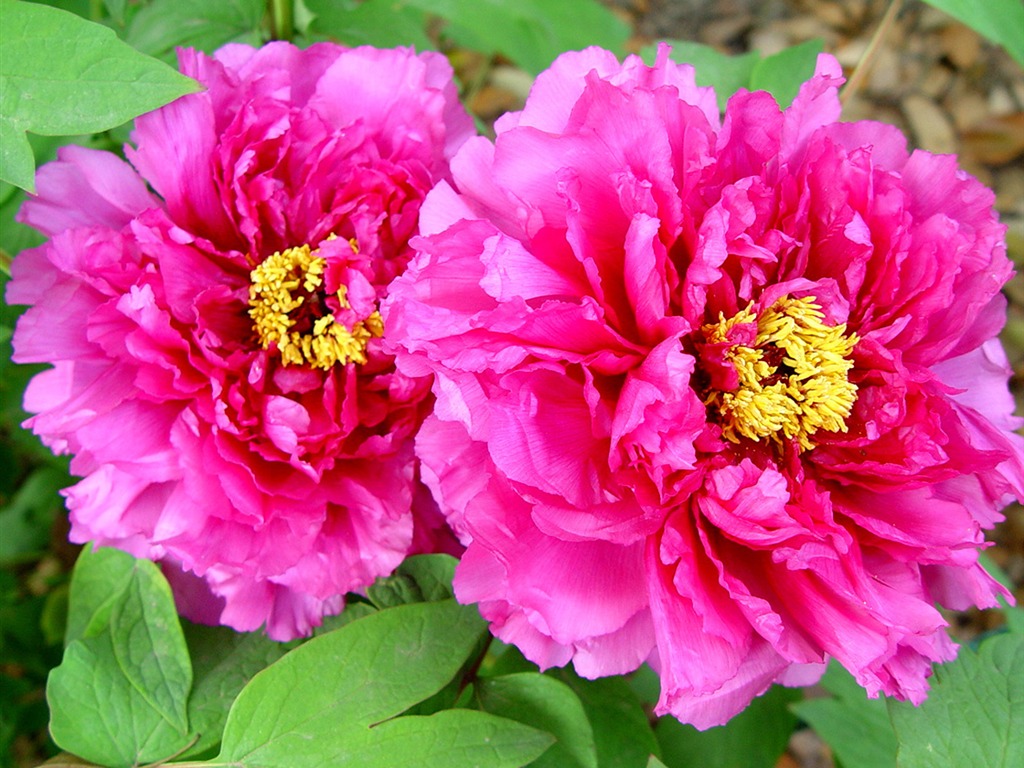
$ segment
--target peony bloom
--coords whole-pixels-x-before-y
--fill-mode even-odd
[[[782,111],[769,94],[740,92],[731,99],[721,125],[712,92],[696,87],[691,67],[672,64],[663,48],[654,67],[594,49],[564,55],[538,78],[523,111],[500,119],[495,142],[472,138],[452,161],[454,184],[441,183],[425,201],[416,255],[381,310],[400,370],[411,376],[435,373],[436,408],[416,440],[424,478],[467,548],[456,574],[457,597],[479,604],[494,633],[543,667],[571,662],[584,677],[626,673],[648,659],[661,674],[659,709],[702,728],[725,722],[774,682],[807,683],[833,656],[869,691],[922,701],[931,664],[955,656],[937,607],[992,606],[1000,589],[977,564],[983,534],[1010,499],[1024,495],[1024,453],[1007,388],[1008,365],[996,336],[1005,318],[1001,287],[1011,273],[989,191],[956,167],[955,158],[908,151],[898,130],[872,122],[838,124],[840,68],[826,55],[791,107]]]
[[[440,54],[316,45],[306,50],[276,42],[258,50],[231,44],[212,57],[181,50],[181,69],[207,88],[138,119],[128,164],[108,153],[70,146],[38,173],[38,196],[26,202],[20,217],[52,239],[15,259],[7,301],[31,306],[17,324],[15,361],[54,365],[33,379],[26,393],[27,423],[55,452],[72,454],[71,471],[84,479],[66,492],[74,540],[114,546],[168,563],[181,598],[207,591],[218,598],[212,618],[243,631],[265,626],[269,636],[282,640],[304,633],[344,605],[342,595],[390,572],[413,547],[433,548],[436,508],[420,488],[411,439],[430,406],[429,382],[398,373],[381,343],[388,331],[377,310],[388,283],[406,266],[423,196],[448,173],[448,160],[474,129],[459,103],[448,64]],[[201,615],[210,604],[185,608]]]

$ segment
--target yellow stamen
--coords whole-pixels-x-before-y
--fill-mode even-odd
[[[251,283],[249,291],[249,314],[263,349],[277,348],[284,365],[307,365],[326,370],[336,364],[365,363],[367,345],[371,338],[383,336],[383,324],[379,312],[375,311],[349,328],[335,320],[334,315],[327,310],[324,301],[327,297],[322,288],[326,261],[306,245],[272,254],[251,272]],[[339,306],[348,310],[347,286],[341,286],[335,295]],[[296,328],[301,316],[309,328]]]
[[[781,446],[786,440],[796,440],[801,449],[810,450],[816,445],[811,437],[820,431],[847,432],[846,422],[857,396],[856,386],[847,379],[853,364],[850,355],[858,340],[856,334],[846,334],[846,324],[826,326],[821,308],[811,297],[797,299],[786,296],[758,316],[748,308],[727,319],[722,314],[717,323],[705,325],[702,330],[708,343],[728,342],[728,331],[736,325],[756,323],[756,340],[753,346],[737,344],[727,350],[726,359],[734,365],[740,384],[735,391],[711,390],[703,401],[719,414],[723,436],[731,441],[768,439]]]

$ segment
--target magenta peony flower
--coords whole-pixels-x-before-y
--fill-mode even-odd
[[[275,42],[259,50],[231,44],[212,57],[181,50],[181,70],[207,87],[137,120],[130,166],[109,153],[69,146],[38,174],[39,196],[26,202],[20,217],[53,239],[15,259],[8,302],[33,305],[20,320],[14,339],[15,361],[53,363],[53,368],[34,377],[26,393],[27,423],[56,452],[73,454],[71,471],[85,478],[66,492],[74,541],[116,546],[179,567],[180,596],[196,594],[195,573],[222,602],[212,616],[239,630],[265,629],[277,640],[301,635],[343,606],[342,595],[390,572],[412,549],[440,546],[431,529],[445,523],[419,486],[411,439],[430,406],[429,382],[398,373],[380,344],[388,331],[377,310],[387,285],[406,265],[422,199],[435,182],[448,176],[448,160],[474,129],[459,103],[447,61],[439,54],[318,44],[306,50]]]
[[[922,701],[931,664],[955,654],[935,604],[992,606],[1000,589],[977,564],[982,535],[1010,499],[1024,495],[1024,453],[1007,388],[1008,365],[995,335],[1005,319],[1000,288],[1011,273],[989,191],[957,168],[954,158],[907,151],[898,130],[875,123],[838,124],[840,67],[827,55],[785,112],[765,92],[734,95],[721,125],[711,91],[695,87],[691,67],[672,64],[663,48],[654,67],[593,49],[564,55],[539,77],[523,111],[500,119],[495,143],[472,138],[453,160],[454,185],[442,182],[425,200],[415,260],[394,285],[381,313],[401,371],[411,376],[435,373],[436,409],[416,440],[425,480],[468,548],[456,573],[458,599],[479,603],[494,632],[544,668],[569,662],[588,678],[627,672],[649,659],[661,673],[659,709],[702,728],[725,722],[775,681],[799,684],[813,680],[829,656],[840,661],[868,691]]]

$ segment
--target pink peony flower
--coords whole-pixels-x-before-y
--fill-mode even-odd
[[[649,659],[660,672],[662,691],[657,710],[704,728],[725,722],[776,681],[805,685],[833,656],[869,691],[922,701],[931,664],[955,656],[936,604],[993,606],[1000,589],[977,564],[983,534],[1011,498],[1024,496],[1024,453],[1007,388],[1008,367],[996,335],[1005,317],[1000,287],[1012,275],[989,191],[957,168],[954,158],[907,151],[899,131],[877,123],[838,124],[840,68],[826,55],[791,107],[782,112],[769,94],[740,92],[731,99],[721,126],[711,91],[695,87],[692,68],[672,63],[663,48],[654,67],[594,49],[564,55],[539,77],[523,111],[500,119],[494,144],[476,137],[452,161],[454,184],[440,183],[424,203],[417,257],[393,285],[382,312],[399,369],[412,377],[435,372],[436,409],[416,440],[424,478],[468,549],[456,571],[457,596],[479,604],[494,633],[544,668],[569,662],[585,677],[625,673]]]
[[[26,202],[20,217],[52,239],[15,259],[7,301],[31,306],[16,327],[14,360],[54,365],[33,379],[25,395],[30,427],[56,452],[73,454],[71,471],[84,479],[66,492],[74,541],[116,546],[179,568],[179,597],[199,594],[196,575],[220,601],[212,616],[242,631],[264,626],[272,638],[299,636],[344,605],[342,596],[391,571],[413,548],[442,546],[444,521],[419,485],[411,439],[430,406],[429,382],[398,373],[380,338],[388,333],[377,310],[387,285],[406,265],[423,197],[435,182],[448,176],[448,161],[474,128],[458,102],[450,67],[440,54],[316,44],[306,50],[275,42],[259,50],[232,44],[211,57],[189,50],[180,51],[181,70],[207,87],[137,120],[130,165],[108,153],[70,146],[38,173],[38,196]],[[193,615],[209,615],[210,605],[191,605]]]

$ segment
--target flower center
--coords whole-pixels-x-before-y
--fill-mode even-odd
[[[263,350],[276,346],[284,365],[308,365],[326,370],[336,364],[366,363],[366,346],[370,339],[383,335],[382,318],[377,310],[348,327],[335,320],[335,311],[352,309],[346,297],[347,289],[343,284],[335,294],[328,294],[324,287],[326,260],[305,245],[272,254],[252,271],[249,292],[249,313]]]
[[[712,372],[712,386],[704,400],[705,404],[717,412],[724,438],[737,443],[743,438],[754,440],[768,439],[780,446],[787,440],[796,440],[802,450],[811,450],[815,444],[812,438],[818,431],[847,432],[846,422],[857,396],[857,387],[846,378],[854,363],[849,357],[858,339],[855,334],[847,334],[845,324],[831,326],[824,324],[825,315],[813,298],[791,298],[786,295],[758,316],[748,308],[727,319],[721,314],[718,322],[702,327],[707,347],[719,349],[718,362],[732,368],[724,378],[729,380],[729,386],[717,386]]]

